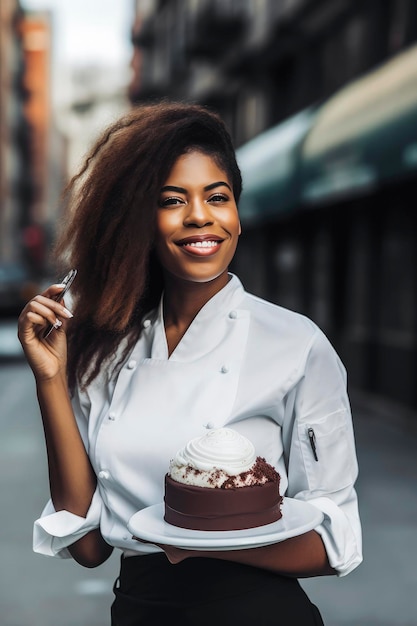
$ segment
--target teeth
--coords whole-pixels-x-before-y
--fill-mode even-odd
[[[217,241],[200,241],[196,242],[193,242],[185,244],[183,245],[189,245],[193,247],[214,247],[218,245],[220,243]]]

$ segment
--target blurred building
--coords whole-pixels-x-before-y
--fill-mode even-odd
[[[0,138],[1,163],[0,168],[0,260],[9,263],[4,273],[8,282],[15,266],[19,266],[19,277],[28,272],[36,279],[54,271],[50,264],[50,253],[63,208],[61,195],[64,185],[75,172],[87,150],[102,128],[116,118],[129,107],[126,86],[130,76],[130,67],[108,67],[88,64],[78,67],[63,64],[57,68],[54,55],[55,38],[53,13],[43,11],[24,11],[18,0],[2,0],[0,6],[1,47]]]
[[[73,176],[79,168],[86,154],[101,131],[129,108],[129,100],[127,94],[127,86],[130,75],[129,67],[109,67],[86,63],[81,66],[69,66],[60,68],[57,87],[58,95],[55,104],[55,122],[60,132],[65,139],[67,147],[65,167],[65,176],[66,180]]]
[[[22,229],[29,219],[29,208],[32,202],[34,193],[34,184],[31,167],[31,146],[30,127],[25,111],[27,93],[24,81],[25,63],[20,25],[23,15],[19,2],[15,0],[5,0],[0,3],[0,262],[9,264],[21,262],[22,253],[21,236]]]
[[[24,60],[24,86],[27,94],[27,98],[24,106],[25,116],[31,128],[31,152],[32,168],[35,186],[34,200],[30,212],[33,221],[41,221],[43,217],[48,176],[48,150],[49,126],[51,115],[51,34],[50,19],[48,14],[35,13],[24,16],[21,20],[20,27]]]
[[[62,158],[64,146],[54,127],[51,105],[51,64],[52,42],[51,22],[49,13],[26,13],[18,1],[6,0],[0,4],[1,47],[0,140],[1,163],[0,168],[0,226],[0,260],[4,265],[3,271],[4,279],[9,284],[14,276],[23,282],[26,275],[38,282],[48,270],[48,252],[59,203],[59,195],[62,182]]]
[[[349,81],[379,64],[417,39],[417,6],[413,0],[142,0],[136,0],[136,21],[133,33],[135,49],[135,75],[131,85],[130,96],[133,103],[168,95],[181,100],[201,102],[215,108],[226,119],[238,145],[300,110],[329,96]]]
[[[51,70],[52,38],[50,15],[46,13],[35,12],[23,15],[20,21],[20,27],[24,65],[23,83],[27,96],[24,107],[24,113],[30,128],[30,169],[33,181],[33,195],[32,200],[27,208],[27,216],[22,233],[23,239],[29,262],[39,274],[43,274],[46,268],[46,259],[48,243],[47,231],[52,209],[49,199],[48,189],[49,183],[49,165],[51,158],[50,149],[51,129]]]

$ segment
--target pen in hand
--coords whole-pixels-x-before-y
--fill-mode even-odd
[[[69,290],[75,277],[77,273],[77,269],[72,269],[63,279],[60,284],[64,285],[63,290],[51,298],[58,302],[63,299]],[[54,324],[50,324],[44,332],[43,337],[44,339],[48,337],[53,330],[60,327],[63,323],[58,321]]]

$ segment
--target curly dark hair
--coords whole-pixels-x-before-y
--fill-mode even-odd
[[[163,289],[162,272],[153,250],[157,203],[161,188],[178,157],[194,149],[210,155],[231,179],[236,204],[240,197],[242,181],[230,135],[224,123],[216,113],[201,105],[161,101],[157,103],[135,107],[108,128],[95,143],[79,173],[73,177],[63,192],[67,207],[65,223],[55,248],[55,256],[59,264],[77,268],[78,274],[72,288],[74,318],[68,328],[68,378],[71,389],[78,383],[83,387],[91,383],[97,376],[105,363],[109,374],[122,363],[140,336],[142,317],[157,305]]]

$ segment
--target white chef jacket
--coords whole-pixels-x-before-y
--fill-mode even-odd
[[[253,441],[256,452],[276,468],[281,477],[280,492],[284,496],[308,502],[324,513],[324,520],[315,529],[322,537],[330,563],[340,576],[346,575],[362,561],[361,528],[354,485],[358,471],[351,415],[346,389],[346,372],[338,356],[321,330],[309,318],[246,293],[237,276],[231,275],[229,283],[205,304],[195,318],[173,353],[169,356],[164,328],[162,296],[159,308],[144,320],[142,334],[125,363],[110,382],[105,371],[83,392],[77,391],[72,400],[76,419],[98,481],[90,507],[85,518],[63,510],[56,513],[50,500],[34,526],[34,550],[47,555],[69,557],[68,546],[91,530],[100,527],[104,540],[128,554],[145,554],[160,551],[159,547],[134,541],[127,527],[128,520],[136,511],[163,501],[164,476],[175,453],[190,439],[204,434],[207,427],[231,427]],[[315,435],[317,461],[307,432],[312,427]]]

